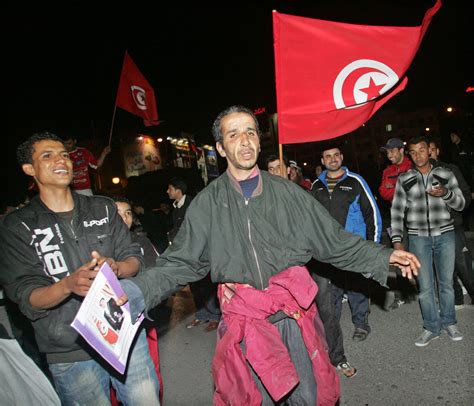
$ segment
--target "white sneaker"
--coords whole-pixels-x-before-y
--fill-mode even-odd
[[[446,332],[447,331],[449,338],[453,341],[461,341],[463,338],[462,334],[459,331],[456,325],[451,325],[445,328]]]
[[[455,305],[455,310],[459,310],[464,309],[464,304],[459,304],[461,305]]]
[[[434,333],[425,329],[424,328],[423,332],[419,338],[415,341],[415,345],[419,347],[423,347],[428,345],[431,341],[440,337],[440,333]]]

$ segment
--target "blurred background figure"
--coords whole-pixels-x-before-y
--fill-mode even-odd
[[[68,152],[73,165],[73,179],[71,183],[71,189],[78,193],[90,196],[93,194],[91,184],[89,169],[91,168],[96,170],[101,167],[106,157],[111,151],[110,146],[106,146],[103,150],[98,160],[94,156],[88,149],[77,146],[77,139],[69,135],[62,137],[64,144]]]
[[[145,267],[147,268],[154,265],[159,253],[149,239],[140,224],[133,211],[131,202],[126,197],[113,197],[116,205],[118,213],[129,229],[132,242],[136,242],[140,245],[145,262]],[[146,330],[147,340],[151,358],[153,362],[158,379],[160,383],[160,400],[162,400],[163,394],[163,381],[160,369],[159,358],[158,336],[156,327],[152,321],[145,319],[144,321]],[[114,392],[112,395],[112,406],[118,406]],[[153,316],[154,310],[153,308],[149,313],[152,318],[158,320]]]
[[[288,179],[290,169],[288,159],[283,155],[283,169],[280,164],[280,159],[278,155],[272,154],[266,158],[265,162],[265,166],[268,172],[273,175],[279,176],[285,179]]]
[[[186,327],[192,328],[204,323],[209,323],[204,330],[211,331],[217,329],[221,314],[220,311],[217,298],[217,290],[216,285],[211,282],[210,275],[195,283],[189,284],[197,311],[194,320]],[[170,244],[172,244],[175,237],[184,219],[186,211],[192,201],[192,197],[186,194],[188,189],[186,183],[183,179],[175,177],[170,180],[168,186],[167,193],[171,200],[174,200],[173,204],[172,217],[173,223],[172,228],[168,234]]]
[[[302,169],[294,160],[290,160],[289,162],[290,166],[289,176],[290,180],[294,182],[300,186],[304,189],[310,192],[312,184],[311,181],[303,176]]]

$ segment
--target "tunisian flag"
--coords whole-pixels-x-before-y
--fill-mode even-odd
[[[116,105],[121,108],[135,115],[142,117],[146,126],[157,125],[159,121],[157,111],[155,97],[153,89],[145,78],[141,73],[126,51],[125,55],[116,100]]]
[[[415,27],[395,27],[355,25],[293,16],[273,12],[274,40],[279,143],[286,144],[318,141],[340,136],[356,129],[364,123],[387,101],[405,88],[408,78],[404,76],[416,53],[433,16],[441,6],[441,1],[437,0],[436,4],[426,12],[422,25]]]

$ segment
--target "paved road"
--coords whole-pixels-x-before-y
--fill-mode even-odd
[[[374,288],[370,319],[372,332],[364,342],[356,343],[351,340],[352,329],[349,306],[345,303],[341,322],[345,336],[345,347],[348,358],[358,369],[358,374],[351,379],[341,378],[341,405],[368,405],[372,406],[387,405],[413,406],[428,405],[474,405],[474,306],[468,306],[457,312],[458,325],[465,338],[461,342],[452,342],[445,333],[425,348],[418,348],[413,344],[421,331],[421,317],[417,302],[409,303],[394,311],[388,312],[383,310],[384,302],[391,302],[391,292],[386,297],[382,288]],[[195,406],[212,405],[213,386],[210,367],[215,343],[215,333],[204,332],[204,325],[188,330],[185,325],[193,319],[193,305],[190,292],[185,290],[169,300],[168,305],[162,309],[163,320],[169,320],[160,326],[160,356],[164,382],[164,406]]]

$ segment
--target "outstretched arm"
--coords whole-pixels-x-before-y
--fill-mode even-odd
[[[93,251],[91,256],[97,260],[97,270],[105,262],[107,262],[117,277],[118,278],[125,278],[135,276],[138,272],[140,268],[140,262],[137,258],[133,257],[128,257],[121,261],[116,261],[112,258],[102,256],[98,251]]]

